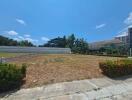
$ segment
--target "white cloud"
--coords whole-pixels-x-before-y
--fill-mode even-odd
[[[19,41],[21,39],[17,38],[12,38],[15,40]]]
[[[26,38],[24,39],[30,42],[38,42],[38,40],[30,38]]]
[[[128,14],[130,15],[125,19],[124,23],[128,25],[132,24],[132,12]]]
[[[20,41],[23,40],[26,40],[30,42],[38,42],[38,40],[34,39],[33,39],[29,37],[17,36],[19,37],[13,39]]]
[[[119,37],[126,36],[128,35],[128,28],[132,28],[132,25],[129,25],[126,27],[120,31],[119,31],[117,36],[115,37]]]
[[[24,40],[25,38],[21,36],[18,36],[19,40]]]
[[[41,40],[45,41],[49,41],[50,39],[46,37],[41,37]]]
[[[24,20],[20,19],[16,19],[17,22],[23,25],[26,25],[26,22]]]
[[[120,34],[115,37],[121,37],[129,35],[128,34],[128,32],[124,32]]]
[[[27,37],[31,37],[31,35],[26,34],[23,36]]]
[[[14,37],[13,39],[19,41],[24,40],[28,40],[26,41],[37,43],[39,41],[36,39],[32,39],[30,35],[26,34],[23,36],[18,35],[18,33],[17,32],[12,30],[13,31],[5,31],[4,34],[6,35],[10,35]]]
[[[106,26],[106,24],[99,24],[101,25],[97,25],[96,28],[97,29],[98,29],[102,28]]]
[[[15,36],[13,35],[18,35],[18,33],[17,32],[12,30],[13,31],[6,31],[3,33],[10,35]]]

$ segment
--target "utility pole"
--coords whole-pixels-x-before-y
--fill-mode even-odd
[[[129,41],[128,39],[129,43],[128,46],[129,44],[129,51],[130,49],[129,54],[130,58],[132,58],[132,27],[131,27],[129,28],[128,29],[128,35]]]
[[[130,48],[130,58],[132,55],[132,48]]]

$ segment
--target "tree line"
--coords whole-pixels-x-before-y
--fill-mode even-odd
[[[76,38],[74,34],[69,35],[71,36],[65,37],[67,36],[59,37],[52,39],[46,43],[42,45],[39,45],[39,47],[51,47],[66,48],[71,48],[72,52],[74,53],[87,54],[88,52],[88,43],[82,38],[83,39]],[[0,36],[0,46],[25,46],[30,47],[37,46],[33,44],[33,43],[26,40],[18,41],[11,39],[8,38],[3,36]]]
[[[87,54],[89,50],[88,45],[88,43],[82,38],[83,39],[76,38],[74,34],[69,35],[71,36],[65,37],[67,36],[59,37],[52,39],[45,44],[44,45],[40,45],[40,47],[55,47],[66,48],[70,48],[73,53],[86,54]]]
[[[118,45],[118,46],[115,44],[110,44],[103,47],[98,50],[90,50],[89,47],[88,43],[82,38],[76,38],[74,34],[70,34],[72,35],[65,37],[67,36],[59,37],[55,38],[50,40],[46,43],[42,45],[39,45],[39,47],[51,47],[66,48],[70,48],[72,52],[72,53],[85,54],[90,54],[103,55],[107,54],[105,55],[127,55],[128,51],[128,48],[126,46],[122,45]],[[18,41],[11,39],[8,38],[3,36],[0,36],[0,46],[21,46],[32,47],[37,46],[33,44],[33,43],[26,40]]]
[[[114,44],[108,44],[110,45],[106,45],[106,46],[99,49],[99,52],[104,52],[111,55],[128,55],[128,46],[123,44],[118,45]]]
[[[11,39],[8,38],[3,36],[0,36],[0,46],[30,46],[28,47],[36,46],[34,44],[26,40],[18,41]]]

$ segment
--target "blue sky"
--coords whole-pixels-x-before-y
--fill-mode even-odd
[[[0,0],[0,34],[5,36],[19,40],[27,39],[27,40],[31,41],[36,44],[41,44],[55,37],[66,35],[67,36],[73,33],[79,38],[83,38],[89,42],[95,42],[95,41],[111,39],[118,34],[119,31],[132,24],[132,0]]]

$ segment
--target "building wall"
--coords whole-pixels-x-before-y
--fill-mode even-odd
[[[132,49],[132,28],[127,29],[128,31],[124,32],[127,34],[123,35],[120,35],[111,40],[102,41],[91,43],[89,44],[89,48],[92,50],[97,50],[101,48],[101,47],[105,47],[105,46],[110,44],[114,44],[118,46],[118,45],[122,45],[122,44],[126,46],[127,47],[131,47]]]
[[[111,39],[113,40],[108,40],[102,41],[91,43],[89,45],[89,49],[92,50],[98,50],[103,47],[113,44],[115,44],[117,46],[121,45],[122,43],[123,42],[118,39]]]
[[[132,49],[132,28],[128,28],[127,34],[128,35],[124,36],[115,37],[115,39],[119,39],[121,41],[130,48],[131,47]]]
[[[115,37],[115,39],[117,39],[121,41],[125,44],[128,44],[129,42],[128,36],[123,36],[121,37]]]
[[[129,42],[129,48],[132,48],[132,28],[129,28],[128,32]]]

